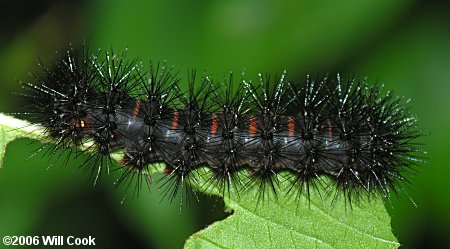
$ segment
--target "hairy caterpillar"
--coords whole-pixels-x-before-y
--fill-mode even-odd
[[[154,163],[164,162],[167,181],[163,184],[172,198],[177,194],[178,190],[204,176],[196,170],[203,166],[211,171],[207,182],[219,188],[223,195],[229,194],[230,189],[258,185],[263,199],[265,191],[277,191],[280,181],[288,181],[290,188],[298,188],[307,194],[320,182],[320,177],[324,175],[329,177],[340,194],[350,201],[365,196],[378,195],[389,199],[390,191],[398,192],[398,181],[405,181],[405,172],[420,161],[420,149],[414,140],[420,135],[415,118],[409,114],[403,100],[389,93],[383,94],[381,87],[368,85],[366,78],[331,76],[315,79],[308,77],[304,85],[287,82],[285,72],[275,77],[259,74],[256,84],[242,76],[237,83],[232,73],[227,79],[219,81],[206,74],[199,75],[194,71],[190,72],[186,90],[181,89],[179,79],[172,69],[160,64],[151,64],[149,70],[136,60],[126,61],[126,53],[115,54],[111,51],[98,52],[91,57],[85,48],[79,53],[70,48],[65,55],[53,61],[49,67],[40,64],[41,70],[33,74],[34,82],[22,84],[31,103],[23,113],[33,122],[45,127],[45,135],[55,141],[47,148],[52,156],[60,148],[66,148],[75,154],[86,152],[89,156],[81,167],[92,171],[96,182],[102,173],[116,166],[111,163],[111,153],[120,149],[123,154],[119,168],[123,173],[117,183],[137,181],[137,188],[153,182],[148,172]],[[281,172],[288,172],[291,177],[279,178]],[[245,180],[237,176],[244,171]]]

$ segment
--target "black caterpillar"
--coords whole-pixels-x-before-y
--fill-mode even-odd
[[[329,176],[338,191],[349,200],[355,197],[378,195],[389,198],[391,190],[396,193],[400,190],[399,181],[406,182],[405,172],[420,161],[420,148],[415,141],[420,135],[415,118],[409,114],[404,102],[390,93],[382,94],[382,87],[368,85],[365,78],[348,77],[344,79],[339,75],[314,79],[308,76],[304,85],[287,83],[284,71],[280,76],[259,75],[257,85],[242,77],[236,85],[233,74],[221,81],[214,80],[205,73],[200,76],[194,71],[190,72],[186,91],[181,90],[180,81],[173,69],[161,64],[151,64],[148,71],[138,60],[126,61],[126,53],[98,52],[91,57],[86,47],[79,52],[70,49],[47,67],[40,63],[41,70],[33,74],[34,82],[22,84],[28,93],[22,94],[32,101],[24,113],[34,122],[45,128],[45,136],[51,137],[54,142],[47,148],[52,156],[60,148],[67,148],[76,155],[86,150],[89,157],[81,167],[92,170],[97,178],[112,166],[110,154],[118,149],[124,152],[119,168],[124,172],[117,182],[136,181],[139,189],[143,183],[152,183],[147,171],[152,164],[163,162],[166,166],[168,192],[173,197],[181,187],[203,176],[196,169],[205,165],[212,173],[208,180],[226,194],[230,188],[258,184],[263,193],[267,188],[277,192],[281,172],[289,172],[291,176],[286,180],[309,195],[311,186],[315,186],[322,175]],[[246,180],[238,176],[238,172],[245,172]]]

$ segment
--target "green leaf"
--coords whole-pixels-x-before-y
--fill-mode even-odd
[[[0,169],[2,166],[3,162],[7,144],[12,141],[16,139],[25,137],[32,138],[38,138],[41,133],[43,131],[41,127],[35,125],[31,125],[29,122],[17,119],[0,113]]]
[[[227,219],[212,224],[204,230],[192,235],[186,243],[185,248],[398,248],[400,245],[392,233],[390,225],[390,218],[384,207],[382,200],[378,199],[361,205],[346,205],[344,198],[339,198],[335,204],[331,204],[334,192],[321,197],[315,191],[311,191],[310,203],[303,196],[299,202],[294,193],[286,197],[282,190],[276,199],[271,195],[270,201],[264,200],[256,207],[259,188],[254,188],[240,195],[237,200],[225,198],[226,207],[234,211]],[[322,189],[321,193],[326,192]]]
[[[188,248],[398,248],[400,245],[392,233],[390,225],[390,218],[385,209],[382,200],[376,199],[364,204],[348,206],[344,198],[337,199],[336,203],[331,204],[334,195],[333,191],[321,196],[312,190],[309,203],[304,196],[298,201],[297,194],[294,190],[287,196],[286,190],[290,186],[280,186],[281,192],[278,192],[277,198],[269,193],[264,200],[258,200],[260,191],[255,183],[255,187],[241,193],[237,196],[233,189],[230,195],[237,198],[225,198],[225,205],[230,210],[234,213],[224,220],[214,223],[206,229],[191,236],[184,246]],[[0,162],[2,162],[7,144],[17,138],[26,137],[48,142],[48,139],[40,135],[45,130],[41,127],[0,113]],[[220,195],[220,191],[212,185],[206,185],[205,182],[208,177],[204,177],[198,181],[194,187],[207,194],[214,195]],[[210,173],[206,167],[199,170],[201,175],[206,176]],[[330,182],[324,178],[324,186],[329,186]],[[120,153],[111,156],[116,159],[120,159]],[[319,185],[321,194],[327,192]],[[163,166],[159,164],[158,171],[162,172]],[[239,177],[245,177],[243,172]],[[206,190],[203,186],[209,186]],[[283,184],[288,184],[286,180]]]

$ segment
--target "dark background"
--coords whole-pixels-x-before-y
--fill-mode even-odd
[[[278,72],[287,68],[289,81],[303,82],[307,73],[314,74],[321,72],[367,75],[370,81],[384,83],[386,89],[394,90],[396,94],[411,98],[411,111],[417,115],[425,136],[420,139],[428,153],[428,163],[417,169],[418,174],[412,178],[414,191],[409,192],[419,207],[415,208],[406,196],[393,201],[394,208],[387,207],[392,217],[393,231],[405,248],[450,248],[450,136],[448,130],[450,126],[450,1],[361,0],[349,1],[295,1],[281,4],[274,1],[110,1],[57,1],[51,0],[33,1],[17,0],[0,2],[0,112],[18,111],[22,100],[11,93],[19,90],[18,81],[29,81],[27,73],[36,69],[36,58],[47,61],[54,56],[55,51],[63,51],[71,44],[77,48],[85,41],[92,49],[103,48],[121,51],[128,46],[130,57],[139,56],[143,61],[167,59],[168,63],[175,66],[183,77],[190,68],[206,69],[212,74],[221,76],[232,70],[240,73],[245,68],[248,75],[254,75],[258,72]],[[26,160],[40,144],[27,140],[20,140],[9,144],[3,167],[0,171],[0,235],[55,235],[94,236],[101,247],[108,248],[127,246],[131,248],[180,248],[189,235],[226,216],[220,202],[214,205],[206,196],[202,201],[180,211],[178,200],[173,203],[160,202],[161,196],[155,188],[150,195],[145,190],[139,198],[128,198],[120,205],[124,192],[113,187],[113,177],[103,177],[101,183],[94,188],[86,175],[76,169],[83,159],[74,160],[66,167],[57,165],[48,170],[48,159],[39,155]]]

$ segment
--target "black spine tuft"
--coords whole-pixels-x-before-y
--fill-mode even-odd
[[[322,176],[330,177],[337,190],[334,201],[342,196],[350,203],[372,196],[390,197],[390,193],[402,192],[399,182],[407,182],[406,175],[409,169],[420,162],[421,147],[414,141],[421,135],[415,125],[416,119],[410,115],[403,99],[394,97],[391,92],[384,94],[381,87],[367,84],[367,79],[351,77],[344,79],[339,75],[313,78],[308,76],[304,85],[287,83],[285,71],[277,77],[259,75],[257,85],[243,77],[236,83],[232,74],[219,83],[204,73],[199,78],[194,70],[190,73],[186,92],[180,91],[178,76],[164,64],[151,64],[148,76],[136,60],[127,61],[126,53],[100,52],[90,58],[85,47],[79,54],[71,48],[61,59],[52,61],[50,68],[41,64],[41,73],[33,74],[34,82],[22,85],[29,92],[23,95],[32,101],[26,114],[33,122],[41,124],[49,137],[56,141],[51,145],[46,145],[48,154],[54,155],[59,148],[67,148],[78,154],[73,148],[81,147],[92,153],[81,167],[92,171],[97,180],[104,168],[108,171],[112,165],[111,154],[119,150],[124,154],[120,169],[123,173],[117,183],[127,182],[127,188],[136,180],[138,191],[145,184],[151,184],[149,166],[156,163],[165,163],[167,171],[162,186],[166,190],[165,195],[172,199],[181,191],[188,197],[193,193],[189,186],[218,188],[222,195],[232,195],[231,190],[235,189],[237,194],[244,187],[259,186],[258,203],[272,194],[275,198],[284,182],[289,182],[289,190],[298,189],[298,197],[319,189],[318,184],[324,185]],[[208,174],[199,173],[204,165]]]

